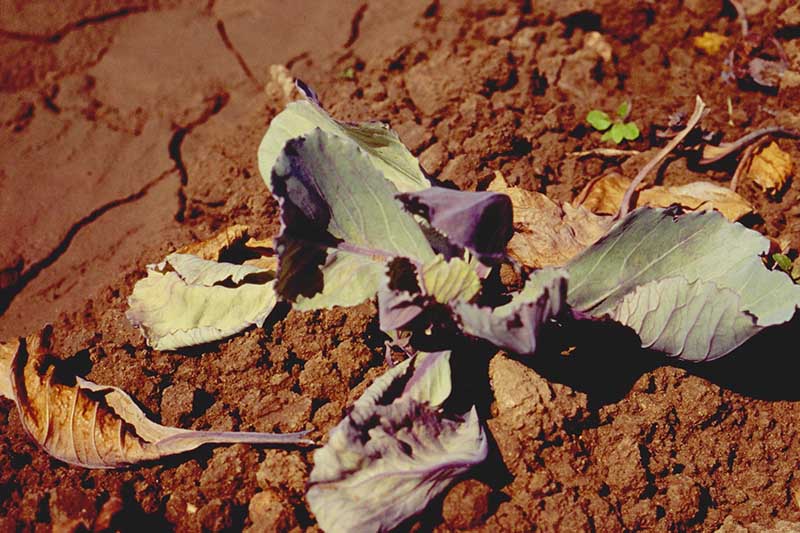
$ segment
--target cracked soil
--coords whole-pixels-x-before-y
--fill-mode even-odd
[[[731,140],[761,126],[800,123],[799,87],[767,92],[743,89],[720,79],[722,57],[702,55],[691,43],[703,30],[739,36],[735,9],[723,0],[485,2],[445,0],[305,2],[149,0],[0,0],[0,223],[0,340],[31,333],[52,322],[59,352],[91,380],[124,388],[158,422],[197,429],[279,431],[309,430],[320,441],[370,382],[384,371],[383,344],[372,303],[328,312],[289,312],[243,334],[200,350],[163,353],[151,350],[124,317],[127,297],[148,263],[234,223],[248,224],[255,238],[270,238],[278,229],[277,208],[257,172],[256,148],[271,119],[284,105],[271,65],[283,65],[316,89],[327,108],[342,120],[389,120],[431,176],[466,189],[484,189],[497,169],[516,185],[570,201],[591,178],[613,170],[631,177],[658,149],[648,132],[701,95],[713,110],[703,123]],[[644,352],[626,332],[590,327],[553,332],[533,359],[476,353],[474,363],[458,372],[492,434],[490,460],[403,527],[410,531],[800,531],[800,429],[800,396],[793,359],[798,320],[758,337],[724,360],[700,366],[675,364]],[[88,471],[53,461],[27,438],[11,401],[0,400],[0,531],[161,530],[317,531],[304,497],[311,452],[245,446],[209,447],[165,461],[120,471]],[[588,109],[611,109],[627,98],[644,136],[629,146],[643,153],[627,159],[578,158],[569,154],[601,145],[583,121]],[[778,199],[745,182],[739,191],[759,212],[749,224],[771,237],[800,247],[800,185],[795,178]],[[791,0],[744,2],[751,30],[777,35],[794,69],[800,71],[800,21],[790,22]],[[702,170],[676,157],[655,178],[668,186],[704,179],[727,184],[733,171],[729,163]],[[781,147],[800,162],[797,143],[781,139]],[[605,58],[595,32],[613,53]]]

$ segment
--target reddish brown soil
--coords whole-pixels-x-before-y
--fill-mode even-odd
[[[343,2],[180,1],[89,1],[1,0],[0,5],[0,225],[0,339],[31,333],[49,321],[55,325],[60,353],[91,380],[125,388],[158,422],[200,429],[282,431],[310,430],[320,440],[384,366],[373,304],[322,313],[285,312],[266,325],[210,347],[175,354],[152,351],[125,319],[126,299],[145,266],[178,247],[234,223],[248,223],[256,237],[268,237],[277,230],[276,207],[256,170],[256,146],[280,104],[270,86],[270,64],[284,64],[318,90],[324,103],[341,119],[389,119],[432,176],[468,189],[481,189],[498,169],[514,184],[569,200],[590,179],[612,169],[630,176],[658,149],[649,131],[677,110],[689,111],[697,93],[713,108],[703,123],[732,139],[762,125],[800,123],[799,89],[787,87],[772,93],[741,89],[720,79],[722,56],[707,57],[693,48],[691,39],[705,30],[740,36],[733,8],[720,0],[473,2],[451,0]],[[490,460],[469,479],[459,482],[421,518],[406,525],[410,530],[554,531],[690,530],[800,528],[800,431],[800,395],[793,370],[798,321],[764,334],[724,360],[702,366],[676,365],[640,350],[627,332],[593,327],[549,332],[537,357],[522,359],[479,352],[457,362],[458,385],[483,414],[494,442]],[[310,452],[237,446],[209,448],[122,472],[82,470],[51,459],[26,437],[12,403],[0,399],[0,530],[101,529],[111,514],[111,530],[304,530],[317,528],[303,498],[311,460]],[[569,153],[601,146],[598,134],[588,130],[582,119],[591,107],[611,110],[628,97],[644,137],[630,146],[645,152],[626,161],[574,157]],[[740,192],[757,207],[754,228],[800,247],[800,184],[795,179],[777,200],[745,182]],[[800,70],[800,22],[785,14],[791,0],[746,2],[751,29],[770,35],[777,32],[795,70]],[[731,179],[730,163],[702,171],[676,157],[657,178],[667,184]],[[614,52],[608,62],[586,42],[597,29]],[[798,145],[782,139],[781,146],[800,162]]]

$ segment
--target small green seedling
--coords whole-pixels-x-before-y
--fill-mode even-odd
[[[791,258],[784,254],[779,253],[775,253],[771,255],[776,268],[786,273],[797,283],[800,278],[800,263],[796,264],[792,260]]]
[[[617,120],[613,121],[606,112],[595,109],[590,111],[587,115],[586,120],[595,129],[604,133],[601,140],[606,141],[612,140],[615,144],[619,144],[624,140],[632,141],[639,137],[640,132],[635,122],[624,122],[630,112],[630,103],[626,101],[621,104],[617,109]]]

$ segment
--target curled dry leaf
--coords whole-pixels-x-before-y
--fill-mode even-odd
[[[219,261],[222,254],[235,247],[244,244],[248,239],[248,226],[236,224],[221,231],[209,239],[195,243],[191,243],[178,249],[175,253],[193,255],[208,260],[215,261]]]
[[[599,239],[611,227],[611,217],[599,216],[580,206],[574,207],[568,203],[559,206],[543,194],[514,187],[509,187],[501,174],[497,172],[489,187],[490,191],[503,193],[510,197],[513,208],[514,226],[515,232],[508,245],[508,253],[512,258],[529,267],[559,266],[565,264],[574,256]]]
[[[235,432],[195,431],[159,425],[149,420],[131,397],[119,388],[100,385],[73,375],[52,351],[51,338],[52,329],[48,327],[40,333],[12,343],[0,343],[0,394],[15,401],[23,427],[36,442],[50,455],[64,462],[88,468],[114,468],[190,451],[204,444],[217,443],[284,444],[312,444],[304,436],[306,432],[282,434]]]
[[[773,142],[754,156],[750,165],[748,173],[748,177],[752,179],[763,189],[770,194],[778,194],[784,187],[788,178],[791,174],[792,170],[792,160],[790,155],[779,147],[777,143]]]
[[[714,209],[719,211],[731,221],[736,221],[755,210],[748,202],[734,191],[710,182],[701,181],[679,186],[654,186],[640,191],[636,201],[636,207],[648,206],[655,207],[668,207],[676,204],[687,210],[705,211]],[[604,215],[616,213],[631,182],[628,178],[615,173],[610,173],[592,180],[586,185],[576,199],[577,204],[590,210],[595,213]]]

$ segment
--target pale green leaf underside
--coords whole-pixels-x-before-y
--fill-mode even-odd
[[[697,361],[715,359],[735,349],[762,328],[755,324],[753,316],[742,311],[738,294],[729,289],[720,289],[712,282],[696,282],[691,284],[682,278],[670,278],[651,282],[641,286],[625,296],[611,313],[613,319],[637,332],[644,347],[664,352],[668,356]]]
[[[150,346],[159,350],[172,350],[219,340],[239,332],[252,325],[261,326],[276,304],[277,298],[273,289],[274,280],[266,281],[271,276],[268,271],[250,266],[220,263],[182,254],[172,254],[162,264],[148,267],[148,276],[137,282],[128,301],[130,307],[125,316],[136,326],[140,327]],[[234,279],[234,287],[215,284]],[[256,274],[252,282],[245,281]]]
[[[302,311],[321,309],[330,309],[336,306],[348,307],[357,305],[375,295],[378,290],[385,267],[384,261],[375,259],[361,255],[330,249],[326,265],[322,269],[324,287],[322,291],[311,297],[298,296],[292,306],[296,309]]]
[[[800,301],[800,289],[785,274],[766,269],[760,256],[769,250],[769,239],[737,223],[732,223],[716,212],[695,212],[677,216],[674,210],[640,208],[616,224],[608,234],[577,257],[567,267],[571,279],[567,302],[575,309],[596,317],[620,315],[642,338],[644,344],[690,360],[701,360],[724,355],[764,327],[783,323],[791,319]],[[723,328],[715,323],[717,317],[733,330]],[[657,301],[661,302],[648,315],[645,311]],[[666,328],[656,336],[655,331],[662,325]],[[669,302],[684,302],[678,305]]]
[[[403,144],[396,133],[383,123],[373,123],[349,124],[337,121],[318,105],[308,100],[291,102],[283,111],[274,118],[258,149],[258,158],[259,170],[268,187],[271,188],[271,175],[273,167],[288,140],[305,135],[318,128],[328,133],[355,141],[366,153],[373,165],[401,192],[408,192],[420,190],[430,187],[430,183],[421,171],[418,161]]]

